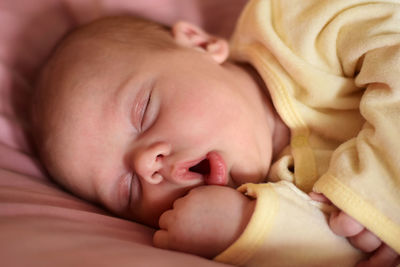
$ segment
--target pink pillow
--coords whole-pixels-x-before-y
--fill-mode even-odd
[[[227,266],[208,260],[182,253],[157,249],[151,246],[151,240],[154,230],[139,224],[114,217],[103,209],[80,199],[64,191],[50,180],[35,156],[29,142],[29,129],[26,123],[27,107],[35,74],[56,43],[65,32],[81,24],[102,16],[121,14],[138,14],[170,25],[177,20],[187,20],[202,26],[208,31],[227,37],[231,32],[240,10],[246,2],[245,0],[184,0],[134,0],[84,0],[1,0],[0,5],[0,257],[2,266],[156,266]]]

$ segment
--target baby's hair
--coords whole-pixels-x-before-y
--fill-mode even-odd
[[[67,34],[61,43],[66,44],[71,39],[85,35],[86,38],[96,38],[130,44],[136,41],[145,41],[147,45],[157,48],[165,48],[175,44],[171,38],[160,39],[155,39],[153,33],[157,33],[170,38],[170,28],[167,26],[156,22],[139,17],[131,16],[116,16],[114,17],[105,17],[80,27]]]

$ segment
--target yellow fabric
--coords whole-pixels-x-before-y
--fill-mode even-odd
[[[334,267],[339,266],[343,267],[354,266],[364,255],[350,245],[346,240],[332,233],[327,223],[327,214],[333,207],[312,200],[303,192],[287,181],[282,181],[277,183],[259,184],[248,184],[241,186],[238,190],[257,200],[255,212],[243,234],[233,245],[215,258],[215,260],[240,266],[252,266],[256,267],[265,266],[281,267],[302,266],[310,267],[315,266]]]
[[[253,65],[266,83],[275,106],[284,121],[291,129],[292,138],[289,150],[271,169],[273,181],[290,180],[304,192],[315,191],[323,193],[336,205],[359,221],[400,254],[400,135],[400,2],[396,0],[376,1],[354,0],[255,0],[249,2],[241,16],[231,42],[232,56],[236,60],[248,62]],[[294,175],[288,175],[288,166],[283,163],[294,163]],[[288,214],[286,220],[293,220],[292,215]],[[265,211],[256,208],[256,213]]]

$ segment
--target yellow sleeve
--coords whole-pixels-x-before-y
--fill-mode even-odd
[[[400,254],[400,152],[400,47],[400,1],[392,0],[253,0],[246,6],[231,41],[233,58],[251,63],[266,83],[277,111],[291,129],[292,139],[291,145],[294,162],[294,183],[305,191],[312,189],[323,193],[337,206],[355,218]],[[329,160],[329,164],[321,164],[321,160]],[[321,152],[329,156],[322,159]]]
[[[257,200],[254,213],[246,229],[236,242],[215,258],[215,260],[240,266],[292,266],[295,262],[295,266],[354,266],[364,255],[350,245],[347,240],[332,233],[328,226],[325,212],[329,212],[332,207],[313,201],[304,193],[291,183],[282,181],[278,183],[258,184],[248,184],[241,186],[238,190]]]
[[[400,4],[390,4],[381,2],[354,8],[350,22],[343,27],[337,42],[337,53],[346,76],[354,76],[356,85],[365,89],[360,101],[360,112],[365,120],[363,127],[356,137],[341,145],[334,153],[327,173],[321,177],[315,185],[314,190],[325,194],[333,203],[356,219],[398,252],[400,253],[400,128]]]

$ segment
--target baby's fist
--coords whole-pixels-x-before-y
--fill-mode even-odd
[[[232,188],[220,186],[209,186],[198,187],[192,190],[185,196],[175,201],[172,209],[163,213],[159,221],[160,230],[156,232],[153,238],[154,245],[161,248],[175,250],[190,253],[209,258],[213,258],[224,250],[236,240],[243,231],[247,224],[251,216],[254,209],[254,202]]]

